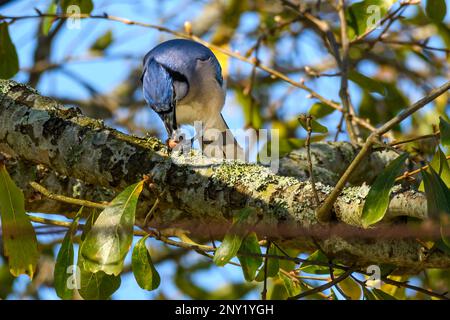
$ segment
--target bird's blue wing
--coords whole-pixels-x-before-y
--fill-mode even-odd
[[[146,101],[157,113],[170,111],[174,100],[173,83],[172,77],[166,69],[152,58],[145,61],[144,71],[142,79],[143,85],[143,93]]]

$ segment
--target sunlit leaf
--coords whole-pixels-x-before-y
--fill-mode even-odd
[[[273,278],[268,280],[267,297],[270,300],[285,300],[289,297],[283,281],[280,277],[275,277]]]
[[[227,233],[224,238],[221,244],[214,254],[214,258],[213,260],[215,264],[219,266],[223,266],[227,264],[237,253],[241,245],[242,241],[242,235],[235,234],[231,233]]]
[[[440,130],[440,135],[441,143],[445,146],[450,147],[450,124],[441,117],[440,118],[439,126]]]
[[[86,270],[92,272],[103,271],[107,274],[119,275],[123,268],[123,261],[131,246],[133,237],[133,230],[135,219],[135,212],[138,199],[143,187],[143,181],[128,187],[123,191],[101,212],[82,244],[80,250],[81,254],[84,259],[84,266]]]
[[[426,13],[428,17],[432,20],[436,22],[440,22],[443,21],[446,15],[447,9],[446,0],[427,0],[426,7]]]
[[[56,19],[55,17],[45,17],[42,22],[42,34],[45,36],[47,36],[50,30],[53,23]],[[49,6],[46,13],[49,14],[56,14],[57,9],[57,5],[56,1],[52,1]]]
[[[245,124],[252,124],[253,128],[258,129],[263,126],[264,120],[260,111],[260,103],[255,99],[252,103],[252,98],[250,94],[246,95],[240,90],[235,90],[237,103],[242,106],[243,116],[244,116]]]
[[[239,253],[238,258],[240,262],[245,280],[250,281],[254,280],[258,269],[261,265],[263,261],[262,256],[249,256],[244,254],[250,254],[261,255],[261,249],[255,232],[252,232],[246,236],[242,243],[238,252]]]
[[[347,277],[347,278],[341,281],[338,285],[341,289],[347,296],[353,300],[359,300],[361,296],[362,292],[361,286],[352,278],[351,277]]]
[[[270,256],[267,260],[267,268],[266,265],[266,259],[264,259],[264,263],[261,267],[255,279],[255,280],[260,282],[265,280],[264,279],[266,275],[267,278],[275,277],[279,272],[279,259],[277,258],[272,257],[271,259]],[[283,253],[279,251],[277,247],[275,245],[271,245],[269,249],[268,254],[271,256],[283,256]]]
[[[321,133],[327,133],[328,131],[327,127],[324,126],[314,119],[310,119],[310,125],[312,132]],[[298,118],[301,125],[306,131],[308,131],[307,118],[307,116],[305,115],[300,115],[299,118]]]
[[[2,21],[0,24],[0,79],[8,79],[14,76],[19,70],[19,62],[17,53],[14,45],[10,37],[8,29],[8,23]]]
[[[305,273],[316,274],[329,274],[331,269],[327,266],[321,266],[307,263],[303,263],[301,267],[300,268],[301,271]],[[318,262],[322,263],[327,264],[329,263],[328,258],[319,250],[317,250],[309,256],[307,260],[313,262]]]
[[[7,265],[2,265],[1,262],[1,258],[0,261],[0,299],[6,299],[11,292],[12,294],[13,288],[13,286],[16,278],[12,276]]]
[[[378,300],[397,300],[396,298],[389,294],[379,289],[375,288],[373,288],[372,291],[373,296]]]
[[[450,167],[447,159],[445,155],[442,151],[440,147],[439,147],[430,163],[430,165],[440,177],[445,184],[449,187],[450,187]],[[425,191],[424,186],[424,182],[422,181],[420,186],[419,187],[419,191],[423,192]]]
[[[91,214],[87,217],[83,227],[82,233],[80,237],[81,241],[84,241],[87,235],[91,229],[99,215],[99,213],[96,208],[91,208]]]
[[[312,105],[308,113],[312,116],[317,119],[322,118],[334,112],[337,110],[323,103],[319,102],[317,102]]]
[[[73,272],[68,272],[73,266],[74,262],[74,258],[73,237],[77,230],[78,224],[83,208],[81,208],[74,219],[64,238],[58,253],[55,265],[54,272],[54,284],[55,290],[57,294],[61,299],[68,300],[73,298],[74,291],[74,287],[68,286],[68,281],[71,276],[73,276]]]
[[[180,291],[182,293],[193,299],[201,300],[206,299],[239,299],[248,294],[251,290],[255,289],[255,285],[249,282],[233,283],[228,283],[213,290],[207,290],[195,283],[192,279],[192,277],[196,271],[209,269],[213,264],[206,260],[202,260],[190,266],[185,268],[180,264],[177,265],[174,282],[177,287]]]
[[[90,50],[99,52],[103,52],[105,50],[112,44],[113,40],[113,34],[111,30],[109,30],[107,31],[99,37],[98,37],[94,43],[91,47]]]
[[[346,13],[346,17],[349,28],[349,35],[351,39],[363,34],[367,31],[376,28],[379,24],[380,20],[385,16],[389,9],[397,0],[364,0],[354,3],[347,8]]]
[[[25,211],[25,204],[23,192],[16,185],[9,175],[4,164],[0,162],[0,212],[2,231],[2,240],[4,249],[4,253],[8,258],[9,267],[11,274],[17,277],[22,274],[27,274],[31,279],[33,277],[39,256],[35,231]]]
[[[361,220],[364,227],[369,226],[381,220],[384,216],[389,206],[391,190],[395,183],[395,179],[401,172],[404,162],[408,158],[408,154],[404,153],[390,163],[377,177],[370,189],[365,201],[362,213],[362,218]]]
[[[142,288],[149,291],[154,290],[159,287],[160,283],[160,277],[153,263],[149,252],[146,246],[145,242],[148,237],[144,237],[138,241],[134,247],[132,255],[132,270],[137,283]]]
[[[243,238],[247,232],[246,231],[249,221],[252,217],[253,210],[249,208],[243,208],[235,217],[231,229],[227,233],[224,238],[221,244],[217,249],[214,255],[213,260],[215,264],[219,266],[223,266],[229,262],[233,257],[235,257],[241,245]]]

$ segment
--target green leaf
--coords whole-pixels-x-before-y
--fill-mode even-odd
[[[74,288],[68,285],[69,278],[74,274],[69,272],[68,272],[74,263],[74,258],[73,237],[77,230],[79,220],[82,213],[83,208],[82,206],[73,221],[62,242],[61,247],[58,253],[54,270],[54,284],[55,290],[59,298],[66,300],[69,300],[73,298]]]
[[[275,258],[268,258],[267,261],[267,278],[269,278],[277,276],[279,271],[279,259]],[[260,282],[264,280],[265,272],[266,267],[264,262],[264,264],[260,269],[255,279],[255,280]],[[269,255],[281,256],[283,255],[278,249],[275,245],[271,245],[268,252]]]
[[[367,288],[363,287],[364,299],[367,300],[377,300],[377,299],[373,293],[369,290]]]
[[[353,4],[347,8],[346,13],[346,18],[349,28],[349,34],[350,40],[360,35],[364,34],[367,30],[372,29],[377,26],[377,23],[385,16],[389,9],[397,0],[365,0]]]
[[[320,266],[312,264],[304,264],[300,269],[302,272],[312,274],[329,274],[330,270],[331,269],[327,266]],[[309,256],[307,260],[309,261],[316,262],[329,263],[328,258],[319,250],[317,250]]]
[[[45,17],[42,22],[42,34],[45,36],[47,36],[50,30],[53,23],[56,19],[55,17]],[[49,6],[46,13],[49,14],[56,14],[57,9],[57,5],[56,1],[52,1]]]
[[[440,137],[442,145],[449,147],[450,147],[450,123],[449,123],[444,119],[441,116],[440,119],[439,125],[440,131]]]
[[[130,248],[132,243],[136,207],[138,199],[143,187],[143,181],[128,187],[123,191],[101,212],[82,244],[80,250],[81,254],[84,259],[84,266],[86,270],[92,272],[103,271],[107,274],[111,274],[118,275],[122,271],[124,259]]]
[[[99,213],[97,209],[95,208],[91,208],[91,213],[86,220],[83,228],[82,233],[80,237],[81,241],[84,241],[87,235],[91,229],[99,215]]]
[[[74,5],[79,7],[80,9],[80,13],[85,14],[90,14],[93,9],[93,4],[92,0],[61,0],[60,4],[62,9],[64,13],[70,13],[68,12],[67,11],[68,7]]]
[[[113,41],[113,34],[111,30],[108,30],[102,35],[98,38],[97,39],[91,47],[90,50],[95,51],[103,52],[105,50],[110,46]]]
[[[16,278],[12,276],[7,265],[3,265],[2,263],[2,259],[0,257],[0,299],[4,300],[7,299],[8,295],[12,293],[14,284]]]
[[[360,87],[369,92],[375,92],[385,96],[387,90],[385,86],[384,86],[382,82],[374,80],[356,71],[350,71],[348,77],[349,79],[359,85]]]
[[[317,121],[315,119],[311,119],[310,122],[310,124],[312,132],[321,133],[327,133],[328,131],[327,127],[326,127],[322,125]],[[301,125],[306,131],[308,131],[307,120],[306,121],[307,116],[305,115],[300,115],[299,118],[298,118]]]
[[[353,278],[349,277],[340,282],[338,285],[341,289],[347,296],[353,300],[359,300],[361,297],[362,292],[361,287]]]
[[[446,1],[444,0],[427,0],[426,7],[426,13],[429,18],[435,22],[442,22],[444,19],[446,15],[447,8]]]
[[[372,291],[373,296],[378,300],[397,300],[396,298],[389,294],[379,289],[375,288],[373,288]]]
[[[237,103],[242,106],[242,110],[244,118],[246,124],[251,124],[253,128],[258,129],[262,127],[264,123],[264,120],[262,116],[261,108],[261,104],[258,99],[254,100],[251,95],[245,95],[242,90],[235,90]]]
[[[258,269],[261,265],[263,261],[262,257],[255,256],[237,255],[240,262],[245,280],[249,281],[253,281],[255,279],[256,273]],[[246,236],[242,243],[238,252],[244,254],[248,253],[252,254],[261,255],[261,249],[255,232],[252,232]]]
[[[242,241],[242,236],[237,234],[227,233],[221,244],[215,253],[213,259],[214,263],[218,266],[223,266],[227,264],[237,253],[241,245]]]
[[[445,155],[442,151],[440,147],[438,147],[438,149],[433,157],[432,161],[430,162],[430,166],[436,171],[443,181],[447,186],[448,187],[450,187],[450,167],[448,163],[447,159]],[[422,181],[420,185],[418,190],[422,192],[424,192],[425,191],[424,186],[424,182]]]
[[[149,291],[154,290],[159,287],[160,283],[160,277],[156,269],[153,264],[150,254],[146,246],[145,242],[148,236],[146,236],[139,240],[136,244],[133,250],[132,257],[132,270],[135,278],[139,286],[144,289]]]
[[[282,269],[288,272],[292,271],[297,268],[297,264],[295,261],[286,259],[280,259],[279,261],[280,269]],[[288,256],[291,257],[297,257],[302,251],[298,249],[292,248],[283,248],[283,249]]]
[[[323,103],[319,102],[317,102],[312,105],[308,113],[317,119],[322,118],[328,115],[329,115],[335,111],[335,109]]]
[[[427,202],[428,217],[439,217],[443,213],[450,213],[450,193],[448,188],[439,176],[431,166],[426,170],[422,170],[422,174]]]
[[[82,256],[80,254],[78,257],[78,265],[80,272],[79,279],[80,277],[80,287],[77,292],[86,300],[105,300],[109,298],[120,287],[121,281],[120,276],[109,275],[103,272],[104,271],[99,271],[94,273],[90,272],[84,268],[85,262]]]
[[[440,230],[441,234],[441,239],[434,245],[446,253],[447,251],[444,247],[450,248],[450,239],[445,232],[448,228],[449,224],[448,220],[449,220],[448,214],[450,214],[450,190],[431,166],[426,171],[422,170],[422,174],[427,202],[428,216],[431,218],[438,218],[441,222]],[[446,216],[442,214],[446,212]]]
[[[5,21],[0,24],[0,79],[8,79],[14,76],[19,70],[19,65],[18,56],[14,45],[10,37],[8,29],[8,25]]]
[[[362,214],[362,223],[365,228],[381,220],[384,216],[389,205],[391,189],[394,186],[396,177],[400,174],[404,163],[408,156],[408,154],[404,153],[391,162],[377,177],[370,189],[365,201]]]
[[[22,190],[17,187],[9,175],[4,164],[0,163],[0,212],[2,231],[2,240],[4,248],[4,253],[8,258],[10,273],[16,277],[22,274],[27,274],[32,280],[39,257],[37,245],[37,241],[35,231],[25,211],[24,200],[24,196]]]
[[[217,249],[214,255],[213,260],[215,264],[219,266],[223,266],[229,262],[233,257],[235,257],[240,247],[245,234],[248,229],[248,224],[253,217],[251,214],[254,212],[253,209],[247,208],[243,208],[235,217],[231,229],[227,233],[224,238],[221,244]]]
[[[289,297],[291,297],[296,296],[302,292],[302,288],[299,280],[295,281],[291,278],[284,274],[285,273],[280,272],[280,277],[283,282],[285,288]]]

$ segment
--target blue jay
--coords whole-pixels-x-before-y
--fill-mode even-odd
[[[225,92],[224,83],[219,62],[210,49],[199,43],[189,40],[175,39],[161,43],[147,53],[145,57],[142,78],[144,98],[149,105],[161,118],[169,135],[169,142],[173,137],[180,124],[193,124],[198,121],[202,123],[203,131],[195,133],[201,138],[203,152],[208,156],[223,157],[230,159],[243,158],[243,151],[232,135],[221,113],[225,100]]]

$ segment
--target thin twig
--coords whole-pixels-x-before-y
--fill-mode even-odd
[[[269,251],[271,244],[271,243],[269,240],[267,243],[266,254],[264,258],[264,276],[263,289],[261,293],[261,296],[262,300],[267,300],[267,275],[268,265],[269,255]]]
[[[417,141],[427,139],[435,138],[439,138],[440,134],[440,131],[437,131],[436,133],[424,135],[407,139],[404,140],[394,141],[388,144],[391,146],[391,147],[399,145]]]
[[[355,113],[348,90],[348,77],[349,55],[349,50],[350,46],[348,37],[346,16],[345,11],[345,0],[340,0],[338,12],[340,21],[341,29],[341,41],[342,49],[340,69],[341,69],[341,85],[339,93],[344,108],[343,112],[349,137],[351,142],[355,144],[360,142],[359,132],[357,126],[354,126],[353,123],[352,118]]]
[[[70,204],[88,207],[102,209],[106,208],[108,206],[105,204],[103,204],[86,200],[79,199],[68,197],[63,195],[55,194],[51,192],[37,182],[29,182],[30,186],[37,191],[42,194],[46,197],[52,200],[53,200]]]
[[[322,285],[307,291],[301,293],[295,296],[288,298],[290,300],[297,300],[302,298],[316,293],[321,292],[332,287],[336,285],[340,282],[344,280],[349,276],[355,271],[354,269],[350,268],[338,277],[333,280],[326,283]]]
[[[424,165],[426,166],[422,166],[422,167],[412,171],[407,171],[405,172],[400,176],[395,179],[396,182],[407,178],[413,175],[420,173],[420,172],[429,168],[429,165]],[[445,157],[448,161],[450,159],[450,155]]]
[[[307,154],[308,169],[310,177],[310,181],[312,188],[316,206],[319,206],[320,202],[320,201],[316,188],[315,184],[315,180],[313,171],[313,167],[311,157],[310,142],[312,131],[311,123],[312,119],[312,115],[307,115],[306,118],[307,135],[305,143]]]

